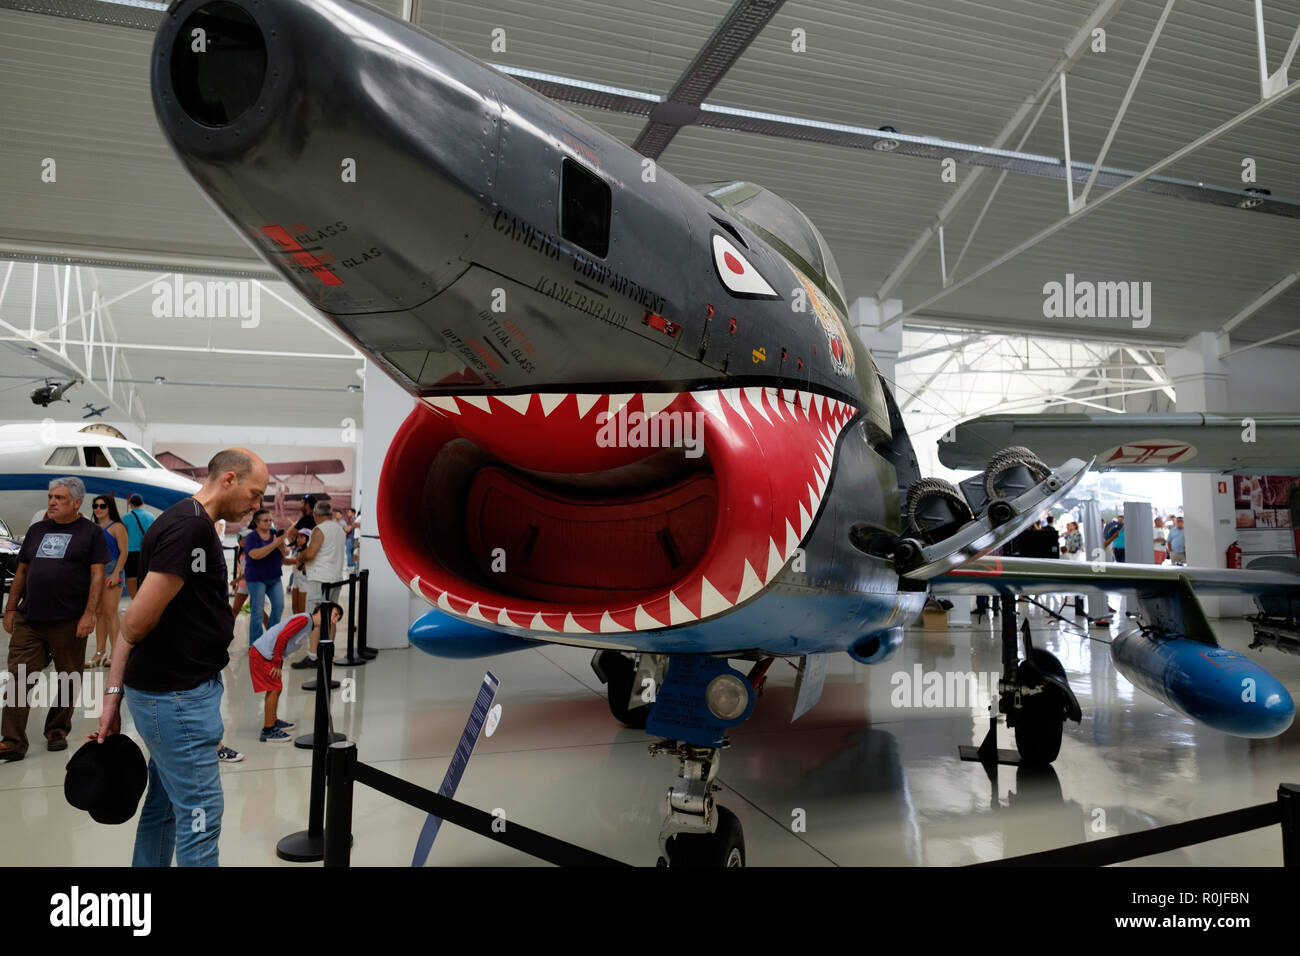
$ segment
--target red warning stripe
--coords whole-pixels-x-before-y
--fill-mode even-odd
[[[269,225],[262,228],[263,233],[273,240],[299,264],[307,268],[323,283],[330,286],[342,285],[343,281],[324,264],[313,255],[305,250],[281,225]]]
[[[993,558],[993,568],[989,569],[989,558],[981,558],[948,572],[952,575],[993,576],[1001,576],[1003,571],[1001,558]]]

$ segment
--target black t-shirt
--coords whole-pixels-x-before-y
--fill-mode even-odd
[[[62,621],[81,618],[85,612],[91,582],[91,565],[108,563],[108,549],[103,529],[80,514],[74,521],[62,525],[48,518],[30,525],[21,547],[19,561],[28,565],[24,594],[16,609],[32,622]]]
[[[234,618],[227,600],[226,568],[223,550],[212,520],[202,506],[192,497],[179,501],[161,514],[144,535],[140,553],[140,575],[142,584],[150,571],[175,575],[185,580],[182,587],[165,609],[155,628],[134,646],[127,662],[124,684],[150,693],[189,690],[214,677],[229,662],[228,647],[233,638]]]
[[[307,512],[302,515],[294,525],[295,529],[307,531],[309,536],[311,530],[315,528],[317,523],[313,513]]]

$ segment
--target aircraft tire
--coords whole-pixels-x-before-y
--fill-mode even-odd
[[[1051,474],[1050,468],[1029,449],[1022,446],[1010,446],[995,454],[986,467],[983,480],[984,491],[988,500],[992,501],[1003,496],[1014,497],[1016,492],[1006,493],[1000,484],[1001,479],[1009,472],[1018,467],[1025,467],[1033,481],[1040,482]]]
[[[718,816],[717,831],[711,834],[678,834],[669,840],[668,847],[671,867],[702,868],[740,868],[745,866],[746,857],[743,831],[739,820],[733,812],[719,805],[716,809]]]
[[[1017,748],[1023,764],[1029,766],[1050,764],[1058,757],[1062,741],[1065,716],[1060,692],[1050,685],[1041,693],[1023,698],[1022,707],[1016,718],[1015,737]]]
[[[607,678],[607,699],[611,713],[617,720],[635,729],[645,729],[651,705],[629,708],[627,704],[632,692],[632,683],[635,677],[635,665],[632,659],[616,651],[606,651],[601,654],[601,667]]]

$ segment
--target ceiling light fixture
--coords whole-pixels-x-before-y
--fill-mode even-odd
[[[891,152],[898,149],[901,144],[899,140],[889,137],[881,137],[874,142],[872,146],[872,150],[883,152]],[[879,130],[880,133],[899,133],[897,129],[891,126],[882,126]]]
[[[1248,187],[1244,191],[1247,195],[1236,206],[1241,209],[1252,209],[1261,206],[1266,198],[1271,195],[1271,191],[1265,188],[1253,187]]]

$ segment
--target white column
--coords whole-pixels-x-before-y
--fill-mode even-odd
[[[1203,567],[1226,567],[1226,550],[1236,536],[1231,477],[1216,474],[1184,473],[1182,479],[1188,565]],[[1222,412],[1243,410],[1229,407],[1229,363],[1220,360],[1217,337],[1213,332],[1203,332],[1189,340],[1182,348],[1166,352],[1166,368],[1176,387],[1176,411]],[[1198,596],[1208,615],[1212,617],[1233,616],[1249,612],[1249,603],[1247,599]]]
[[[384,457],[397,430],[413,409],[414,399],[373,363],[367,362],[365,367],[364,416],[364,441],[361,447],[362,528],[361,567],[369,570],[368,621],[367,644],[377,648],[408,647],[407,631],[412,621],[430,607],[426,602],[415,597],[391,568],[377,539],[375,498]]]
[[[899,322],[882,330],[880,326],[903,311],[901,299],[887,299],[882,302],[872,297],[860,297],[850,305],[849,318],[850,324],[871,352],[880,373],[892,387],[895,381],[896,364],[902,349],[903,323]]]

